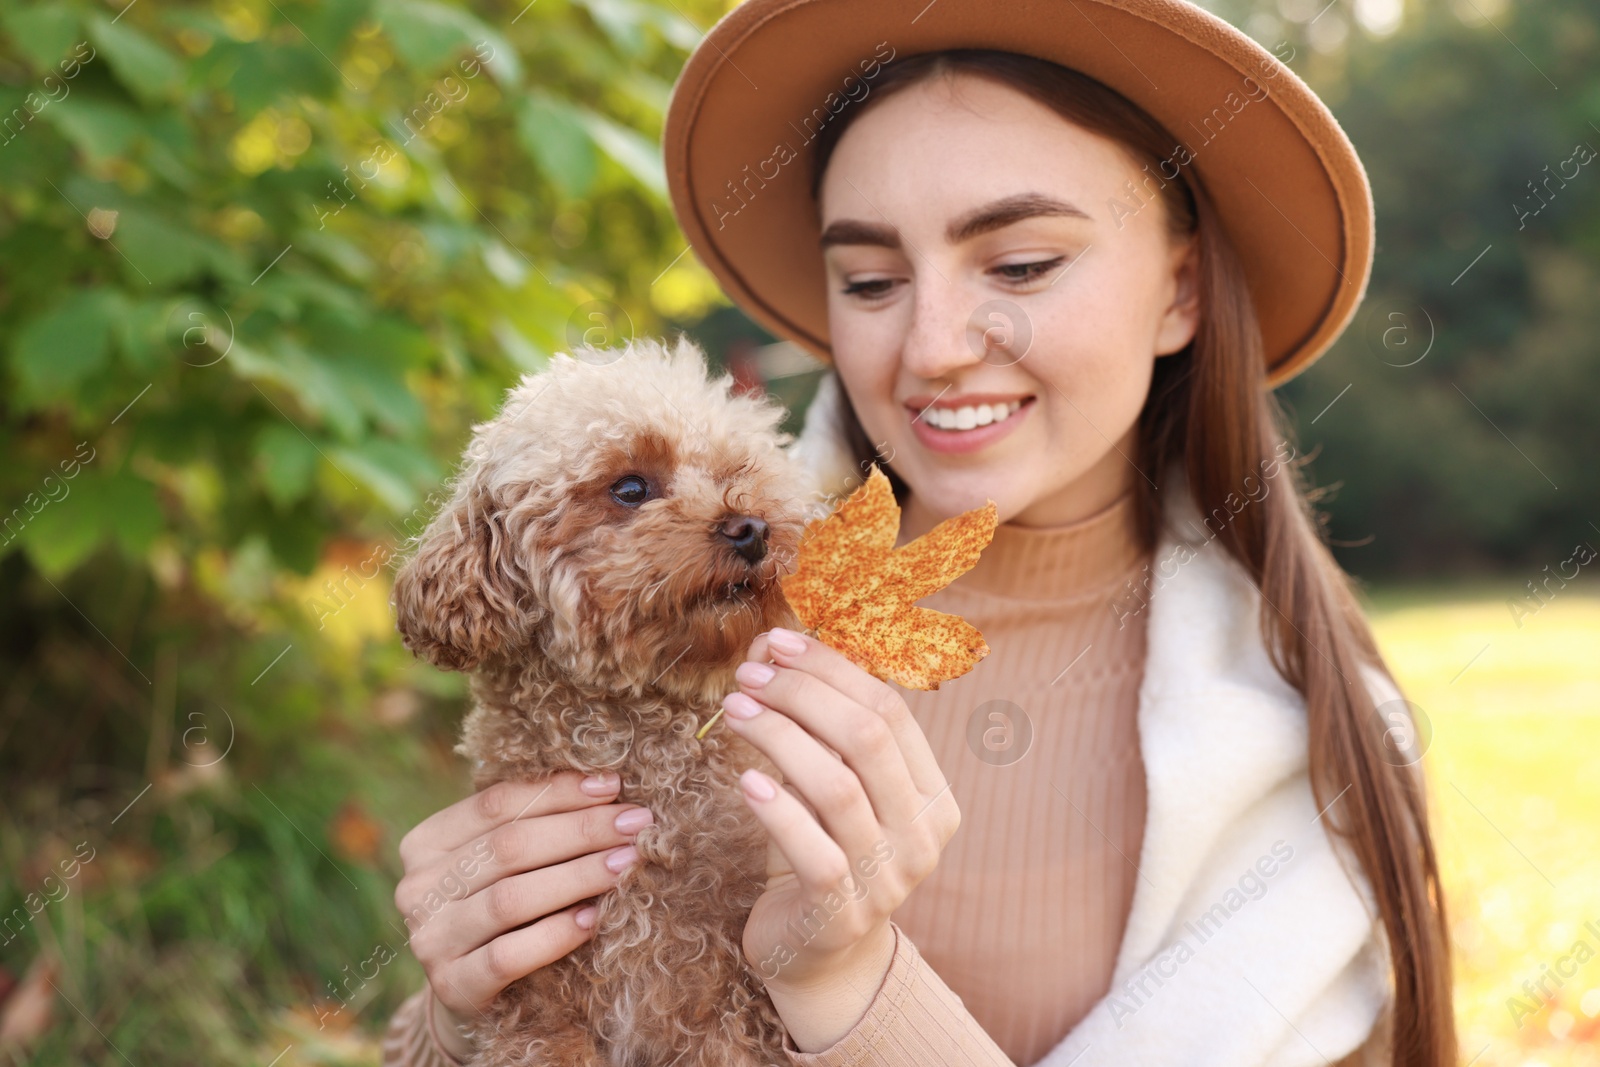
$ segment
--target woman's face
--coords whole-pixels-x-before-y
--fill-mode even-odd
[[[870,439],[912,487],[904,527],[919,534],[939,519],[995,500],[1001,522],[1051,527],[1081,519],[1113,501],[1142,475],[1134,468],[1136,421],[1145,401],[1156,357],[1180,351],[1193,337],[1197,316],[1193,243],[1168,240],[1164,207],[1144,191],[1144,176],[1118,144],[1076,126],[1016,90],[973,75],[956,75],[956,82],[937,78],[899,90],[858,117],[835,145],[820,190],[832,350],[839,375]],[[1123,187],[1133,179],[1141,197]]]

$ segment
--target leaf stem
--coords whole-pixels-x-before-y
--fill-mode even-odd
[[[724,709],[720,706],[717,711],[697,732],[696,739],[701,739],[722,714]]]

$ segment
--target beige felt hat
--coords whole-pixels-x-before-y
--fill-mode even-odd
[[[1272,54],[1219,17],[1183,0],[748,0],[720,19],[690,55],[673,89],[663,131],[664,162],[674,211],[694,251],[732,299],[764,327],[827,360],[831,359],[819,221],[809,187],[812,146],[820,126],[870,95],[872,78],[895,58],[957,47],[999,49],[1043,58],[1090,75],[1143,107],[1189,151],[1172,162],[1199,176],[1242,259],[1265,341],[1270,386],[1286,381],[1325,351],[1350,321],[1366,289],[1374,247],[1372,192],[1357,153],[1329,110],[1306,84]]]

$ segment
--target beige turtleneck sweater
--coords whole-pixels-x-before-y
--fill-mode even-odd
[[[962,616],[982,632],[992,651],[971,672],[932,691],[901,691],[951,783],[963,820],[936,867],[892,916],[897,948],[889,970],[862,1017],[837,1043],[818,1053],[788,1052],[793,1067],[1029,1065],[1042,1058],[1107,991],[1133,897],[1145,819],[1146,790],[1136,719],[1145,652],[1144,614],[1132,615],[1121,628],[1110,603],[1147,560],[1137,545],[1132,492],[1093,516],[1066,526],[1038,529],[1001,524],[973,570],[918,604]],[[430,1036],[426,986],[392,1018],[382,1053],[385,1067],[438,1067],[455,1063]]]

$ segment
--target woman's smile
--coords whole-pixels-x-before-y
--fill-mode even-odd
[[[904,405],[918,441],[929,450],[942,453],[970,453],[984,448],[1012,433],[1028,415],[1036,397],[1027,396],[1004,399],[986,394],[973,395],[932,402],[920,397],[908,401]]]

